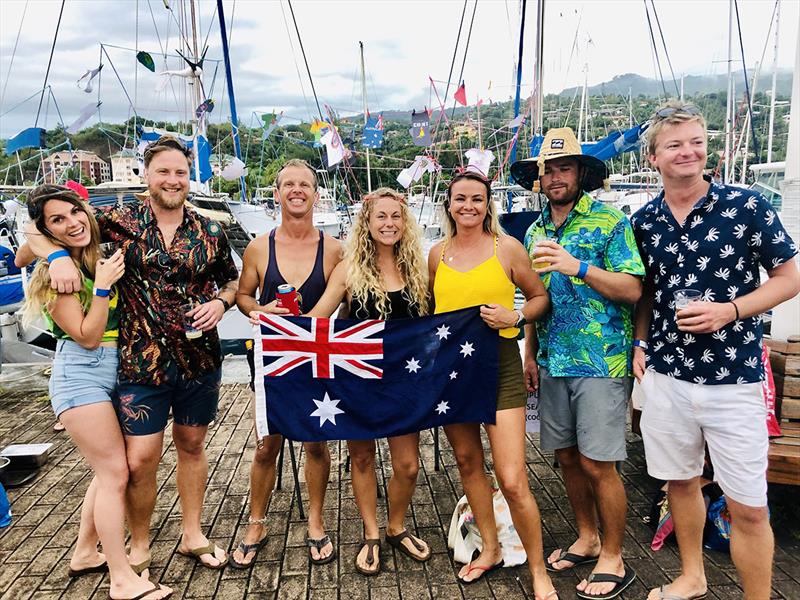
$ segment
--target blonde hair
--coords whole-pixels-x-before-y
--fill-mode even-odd
[[[312,177],[314,190],[318,190],[318,181],[316,172],[312,166],[305,160],[297,158],[293,158],[285,162],[277,174],[275,182],[275,187],[280,189],[280,184],[283,172],[288,168],[293,167],[304,168],[310,171]]]
[[[647,151],[648,155],[654,155],[658,136],[667,125],[673,126],[692,122],[696,122],[700,124],[704,130],[704,134],[707,138],[707,127],[706,120],[696,107],[690,104],[686,104],[676,99],[670,99],[664,104],[658,107],[650,121],[651,123],[646,133]],[[658,113],[668,112],[663,116]]]
[[[383,284],[377,259],[378,255],[375,243],[370,233],[369,222],[377,199],[387,197],[396,200],[400,207],[402,220],[404,225],[402,237],[394,246],[395,261],[405,283],[403,296],[409,303],[409,308],[415,307],[420,315],[428,314],[428,273],[421,242],[421,230],[401,194],[389,188],[383,187],[364,197],[362,207],[355,219],[345,252],[348,265],[346,276],[346,286],[352,297],[364,305],[374,299],[376,310],[383,319],[389,316],[389,295]]]
[[[444,212],[444,223],[445,243],[457,235],[457,225],[449,211],[451,200],[452,189],[455,184],[464,180],[469,180],[476,181],[483,184],[486,189],[487,213],[483,222],[483,231],[497,237],[504,232],[500,225],[496,207],[491,198],[491,189],[489,180],[481,175],[472,171],[464,171],[455,175],[452,179],[447,190],[447,200],[443,203],[442,208]]]
[[[47,228],[45,223],[44,208],[49,200],[61,200],[77,207],[87,215],[92,239],[87,247],[82,248],[79,259],[71,258],[80,272],[82,283],[86,278],[86,273],[93,280],[96,262],[100,256],[99,247],[100,233],[98,224],[88,204],[74,191],[63,186],[53,185],[41,185],[32,191],[27,200],[29,215],[34,222],[38,231],[44,236],[56,244],[62,245],[62,242],[54,237]],[[49,310],[50,303],[58,296],[51,288],[49,265],[46,261],[40,260],[29,279],[25,302],[22,309],[22,325],[29,325],[45,310]]]

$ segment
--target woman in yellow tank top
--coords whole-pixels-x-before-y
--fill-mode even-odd
[[[538,319],[549,310],[549,298],[537,274],[531,269],[530,260],[522,244],[501,232],[494,206],[490,200],[490,182],[475,171],[465,171],[452,178],[445,204],[447,232],[445,240],[431,249],[428,262],[436,314],[481,304],[481,316],[489,326],[499,331],[497,409],[495,425],[486,424],[497,480],[509,507],[514,525],[526,551],[533,582],[535,600],[554,600],[557,594],[547,573],[543,556],[542,533],[539,510],[529,487],[525,467],[525,415],[526,395],[521,358],[516,339],[519,329],[525,322]],[[463,486],[481,534],[483,549],[478,558],[462,568],[457,576],[462,583],[471,583],[503,564],[493,511],[492,491],[484,470],[484,458],[478,424],[466,423],[444,427],[455,456]],[[526,301],[521,310],[513,310],[514,294],[517,287],[524,293]]]

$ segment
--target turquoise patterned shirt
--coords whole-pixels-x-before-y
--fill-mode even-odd
[[[608,300],[580,279],[553,272],[543,275],[543,282],[550,295],[552,306],[551,312],[536,324],[539,346],[537,363],[548,369],[552,377],[623,377],[631,375],[631,350],[633,331],[632,318],[633,306]],[[534,234],[546,233],[574,257],[591,265],[612,272],[620,272],[643,277],[645,272],[637,247],[630,222],[622,212],[614,207],[594,200],[585,193],[575,205],[562,226],[557,229],[552,222],[549,204],[526,232],[525,245],[532,259]]]

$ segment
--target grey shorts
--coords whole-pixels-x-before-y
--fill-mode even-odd
[[[556,450],[576,446],[582,455],[597,461],[620,461],[627,457],[625,440],[628,406],[632,388],[632,378],[564,377],[551,377],[547,369],[540,367],[539,409],[540,413],[540,443],[543,450]]]

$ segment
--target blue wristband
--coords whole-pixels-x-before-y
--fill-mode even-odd
[[[110,294],[110,289],[106,289],[94,287],[93,290],[93,295],[97,296],[98,297],[108,297]]]
[[[579,265],[579,269],[576,275],[576,277],[580,279],[584,279],[588,271],[589,266],[587,262],[581,261]]]
[[[47,256],[47,260],[50,264],[55,260],[62,257],[69,257],[70,253],[65,249],[61,249],[52,252]]]

